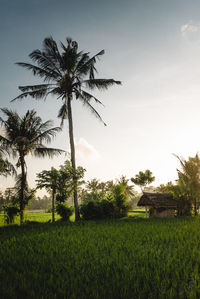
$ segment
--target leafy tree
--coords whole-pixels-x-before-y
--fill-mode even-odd
[[[58,191],[57,198],[56,196],[57,201],[63,202],[70,197],[71,194],[74,194],[74,192],[77,192],[78,187],[80,187],[84,182],[83,178],[86,170],[83,167],[79,166],[75,169],[72,166],[70,161],[66,160],[64,164],[60,166],[59,173],[59,179],[57,189],[58,187]],[[76,178],[75,184],[74,182],[74,178]]]
[[[56,169],[52,167],[51,166],[51,170],[47,171],[48,170],[44,170],[36,175],[37,177],[36,182],[37,188],[41,189],[44,188],[48,191],[46,192],[51,192],[52,196],[52,222],[56,221],[55,220],[55,198],[58,187],[59,181],[59,171]]]
[[[12,154],[14,158],[18,157],[17,166],[21,168],[20,185],[20,193],[19,197],[20,205],[20,223],[22,224],[24,220],[24,211],[26,203],[26,193],[28,189],[27,178],[27,168],[25,160],[25,157],[30,153],[38,157],[43,157],[47,156],[52,157],[57,154],[61,154],[63,151],[59,149],[51,148],[46,147],[43,142],[49,143],[56,133],[60,131],[60,128],[58,127],[51,128],[52,123],[51,121],[47,121],[43,123],[40,117],[35,114],[37,113],[33,110],[29,111],[29,109],[25,115],[26,116],[21,117],[15,112],[11,110],[5,108],[1,110],[7,119],[5,120],[0,116],[0,121],[2,125],[4,131],[4,135],[0,135],[0,143],[8,152]]]
[[[95,87],[100,90],[104,90],[115,84],[121,84],[121,82],[110,79],[96,79],[95,74],[97,71],[95,67],[96,62],[99,57],[105,53],[102,50],[91,58],[87,52],[79,51],[77,42],[72,40],[71,38],[67,38],[67,45],[60,43],[62,52],[60,52],[57,44],[52,37],[49,37],[44,39],[42,51],[38,50],[33,51],[29,56],[36,64],[20,62],[17,64],[33,72],[33,74],[40,77],[43,81],[43,83],[39,85],[20,86],[19,88],[22,93],[13,100],[26,98],[28,96],[37,99],[45,98],[50,94],[55,96],[62,101],[62,105],[58,113],[58,117],[61,118],[61,125],[63,125],[65,119],[68,118],[69,134],[71,153],[71,161],[72,167],[76,170],[75,152],[73,127],[72,108],[71,104],[73,99],[77,99],[81,101],[99,120],[103,122],[98,112],[96,111],[91,102],[93,100],[98,104],[103,104],[97,98],[88,92],[88,89],[92,91]],[[80,219],[78,204],[77,191],[75,187],[74,195],[75,217],[75,221]],[[76,185],[76,176],[73,177],[74,183]]]
[[[145,187],[149,184],[153,182],[156,179],[154,178],[156,177],[152,176],[152,172],[150,170],[146,170],[145,172],[140,171],[139,174],[136,175],[135,178],[131,178],[131,181],[135,184],[139,186],[140,186],[142,192],[143,192]]]
[[[55,199],[59,204],[64,203],[68,198],[74,191],[77,186],[82,183],[81,179],[84,175],[85,169],[79,166],[75,171],[73,167],[72,168],[70,161],[66,160],[64,164],[59,167],[59,170],[55,169],[56,168],[51,167],[51,170],[44,170],[41,172],[37,174],[37,178],[36,182],[39,189],[46,188],[47,192],[50,192],[52,195],[52,220],[54,223],[55,219]],[[73,178],[76,177],[76,183],[74,186],[74,182]],[[65,209],[64,207],[63,210]]]

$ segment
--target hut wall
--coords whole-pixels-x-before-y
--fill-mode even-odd
[[[160,211],[156,209],[154,209],[154,213],[153,216],[160,217],[174,217],[174,210],[170,209],[166,209],[162,211]]]

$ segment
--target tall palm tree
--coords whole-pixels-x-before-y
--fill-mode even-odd
[[[60,131],[60,128],[58,127],[51,128],[52,124],[51,120],[43,123],[40,117],[35,114],[37,113],[33,110],[29,111],[22,118],[15,112],[6,108],[0,109],[7,118],[5,121],[1,116],[0,118],[0,122],[2,126],[4,133],[3,135],[0,135],[0,143],[3,148],[7,148],[7,151],[11,153],[14,158],[18,157],[17,166],[21,168],[21,174],[20,179],[21,183],[19,203],[20,203],[20,222],[22,225],[24,218],[24,210],[26,202],[27,180],[27,168],[25,160],[25,157],[30,153],[38,157],[42,157],[47,156],[52,157],[57,154],[61,154],[63,151],[59,149],[51,148],[46,147],[42,142],[50,143],[55,134]]]
[[[18,62],[17,64],[33,72],[34,75],[41,77],[43,80],[43,84],[37,85],[19,86],[19,88],[22,93],[13,100],[22,99],[28,96],[37,99],[45,98],[50,94],[55,95],[57,98],[62,100],[62,105],[58,113],[58,117],[61,118],[61,125],[63,125],[64,120],[68,118],[69,135],[70,143],[72,168],[76,169],[75,152],[73,127],[72,110],[71,103],[73,99],[79,99],[99,120],[103,122],[99,114],[92,105],[90,101],[94,100],[97,104],[103,104],[98,99],[86,90],[95,88],[103,90],[115,84],[121,84],[121,82],[113,79],[96,79],[95,74],[97,71],[95,67],[95,63],[99,57],[104,54],[104,49],[92,57],[89,56],[90,53],[85,53],[82,51],[78,51],[78,44],[70,38],[67,38],[67,45],[65,46],[62,42],[60,43],[62,52],[59,51],[57,43],[53,40],[52,36],[44,39],[43,46],[43,50],[34,50],[29,56],[37,65],[22,62]],[[77,190],[75,190],[74,193],[75,219],[76,221],[80,218],[78,205]],[[74,177],[74,185],[76,185],[76,177]]]

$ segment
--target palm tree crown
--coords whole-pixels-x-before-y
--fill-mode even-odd
[[[21,118],[17,113],[10,110],[6,108],[0,110],[7,116],[7,121],[0,117],[0,122],[4,130],[4,135],[0,135],[0,141],[3,147],[7,149],[8,152],[12,153],[13,157],[20,156],[25,156],[30,153],[38,157],[42,157],[46,156],[52,157],[56,154],[59,154],[64,151],[57,149],[49,148],[44,145],[43,142],[50,143],[52,138],[56,136],[54,135],[61,130],[60,127],[50,128],[53,122],[49,120],[43,123],[40,117],[36,115],[36,111],[32,110],[30,111],[28,110],[24,117]]]
[[[99,114],[90,103],[92,99],[99,104],[103,104],[97,98],[89,93],[86,89],[92,89],[97,88],[101,90],[109,87],[115,84],[121,84],[121,82],[113,79],[96,79],[95,74],[97,71],[95,67],[95,63],[99,57],[104,54],[104,49],[92,57],[89,56],[89,53],[85,53],[81,51],[78,51],[78,44],[70,38],[67,38],[67,47],[61,41],[60,45],[63,52],[60,54],[57,44],[52,37],[44,38],[43,47],[43,51],[35,50],[28,56],[37,64],[35,65],[29,63],[19,62],[17,64],[33,72],[33,74],[42,78],[45,84],[35,85],[19,86],[19,89],[23,92],[12,101],[30,96],[36,99],[44,98],[51,94],[55,95],[63,100],[63,104],[59,110],[58,117],[61,118],[61,124],[66,119],[69,112],[67,102],[68,97],[79,99],[94,113],[96,117],[102,120]]]

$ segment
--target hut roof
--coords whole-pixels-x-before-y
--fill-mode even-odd
[[[140,199],[138,203],[138,206],[150,206],[156,208],[176,209],[177,209],[177,206],[178,202],[174,199],[173,199],[172,195],[171,195],[167,193],[154,193],[144,192]]]

